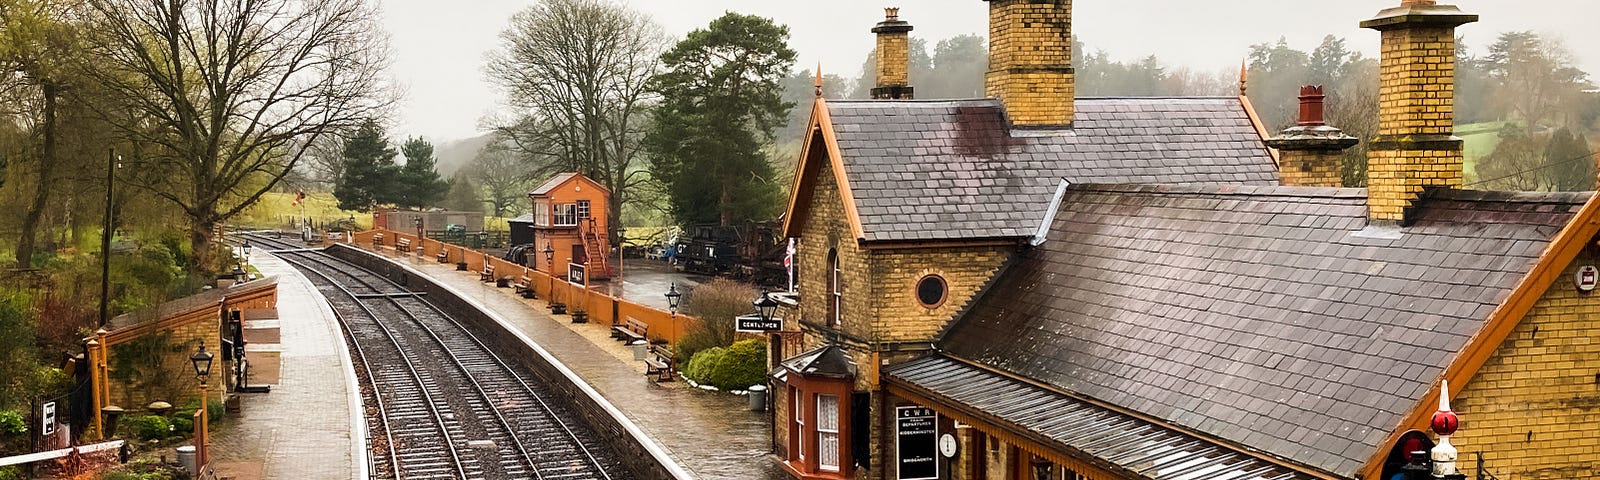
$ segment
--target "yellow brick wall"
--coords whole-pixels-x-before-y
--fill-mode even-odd
[[[1452,150],[1429,150],[1403,143],[1418,140],[1435,141],[1447,138],[1453,133],[1453,107],[1455,64],[1455,47],[1454,28],[1411,27],[1382,31],[1379,104],[1379,137],[1368,153],[1369,219],[1404,222],[1404,211],[1425,187],[1459,188],[1462,184],[1463,160],[1459,144]]]
[[[118,379],[115,374],[108,374],[111,403],[131,412],[143,412],[145,407],[152,402],[164,401],[180,408],[199,396],[199,385],[196,380],[190,356],[194,354],[199,343],[204,341],[208,352],[212,353],[214,358],[208,383],[212,394],[217,394],[223,386],[227,369],[221,354],[218,321],[214,319],[191,322],[175,329],[158,332],[151,335],[167,334],[166,348],[158,367],[144,367],[146,372],[160,374],[161,378],[138,383]],[[107,355],[108,372],[116,365],[119,352],[129,347],[129,342],[111,346]]]
[[[1380,71],[1380,135],[1402,135],[1425,134],[1448,135],[1453,131],[1453,105],[1455,62],[1455,41],[1453,28],[1406,28],[1382,32],[1382,57]]]
[[[1596,265],[1597,256],[1585,253],[1567,269],[1472,379],[1458,393],[1452,407],[1461,417],[1461,426],[1452,443],[1458,447],[1468,478],[1475,478],[1476,452],[1482,452],[1487,471],[1502,479],[1545,479],[1594,478],[1600,475],[1600,417],[1600,321],[1600,291],[1584,294],[1578,293],[1570,279],[1581,265]]]
[[[1329,187],[1342,187],[1342,153],[1332,154],[1320,151],[1292,150],[1282,150],[1280,164],[1280,181],[1283,186]]]
[[[871,337],[869,317],[871,308],[870,293],[872,288],[867,271],[867,253],[858,243],[849,225],[844,206],[831,166],[823,153],[812,160],[821,163],[805,222],[797,245],[798,276],[797,281],[801,296],[800,312],[802,321],[814,325],[826,325],[828,321],[828,307],[830,302],[828,256],[830,249],[836,250],[841,268],[843,303],[841,330],[848,335],[860,338]],[[819,344],[807,342],[806,349],[813,348]]]
[[[878,87],[902,86],[909,86],[909,36],[905,33],[879,33],[877,37],[876,80]]]
[[[1009,117],[1016,125],[1031,126],[1066,125],[1071,123],[1074,113],[1074,76],[1071,70],[1071,0],[991,0],[990,5],[990,68],[985,80],[986,95],[1000,98],[1005,103]]]
[[[1369,218],[1396,221],[1403,220],[1404,210],[1414,202],[1425,187],[1440,187],[1459,188],[1463,183],[1463,161],[1462,152],[1458,150],[1385,150],[1373,149],[1368,151],[1368,166]]]
[[[872,252],[870,273],[875,287],[873,307],[876,337],[880,341],[903,342],[928,342],[971,301],[980,288],[995,274],[1014,248],[1009,246],[992,246],[903,250],[878,250]],[[946,281],[946,300],[935,308],[925,308],[915,295],[918,282],[928,275],[938,275]]]

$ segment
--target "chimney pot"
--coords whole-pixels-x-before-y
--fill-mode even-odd
[[[1298,125],[1310,127],[1326,125],[1324,114],[1324,102],[1325,98],[1323,86],[1308,85],[1301,88],[1299,97],[1300,103]]]
[[[898,20],[898,15],[899,7],[886,7],[885,10],[886,21],[892,22]]]

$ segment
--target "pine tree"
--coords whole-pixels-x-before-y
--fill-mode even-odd
[[[397,181],[396,204],[400,206],[420,209],[436,205],[442,200],[450,188],[449,183],[442,179],[436,171],[433,144],[419,137],[408,138],[400,149],[406,160],[405,165],[400,169]]]
[[[401,168],[395,164],[394,159],[397,153],[388,143],[383,128],[370,118],[344,143],[343,155],[345,162],[344,174],[335,186],[334,193],[341,209],[366,212],[375,204],[397,204],[396,189]]]
[[[651,175],[665,187],[673,217],[686,224],[719,222],[723,226],[750,219],[768,219],[781,205],[782,186],[773,183],[774,171],[760,149],[771,142],[774,130],[782,125],[792,104],[783,100],[780,82],[795,61],[796,53],[787,46],[788,29],[766,18],[729,13],[694,31],[661,57],[667,71],[654,79],[662,98],[645,138],[646,149],[652,154]]]

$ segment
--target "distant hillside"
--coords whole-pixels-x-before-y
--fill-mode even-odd
[[[490,133],[469,138],[442,142],[436,145],[435,152],[437,170],[443,178],[450,178],[457,171],[469,164],[479,151],[490,142]]]

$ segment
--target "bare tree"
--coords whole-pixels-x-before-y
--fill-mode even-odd
[[[363,0],[87,0],[84,15],[93,25],[90,50],[98,80],[127,101],[129,111],[107,116],[129,119],[118,124],[123,132],[149,147],[130,160],[135,184],[179,207],[188,221],[188,233],[194,257],[190,273],[209,273],[214,267],[213,228],[244,210],[276,185],[324,135],[353,128],[363,119],[378,116],[393,103],[388,84],[381,74],[387,63],[388,48],[378,26],[376,9]]]
[[[482,148],[467,168],[470,178],[481,186],[488,196],[487,200],[492,206],[494,216],[503,217],[518,214],[526,211],[528,195],[533,180],[528,173],[539,168],[536,163],[519,158],[511,145],[504,141],[494,141]]]
[[[576,171],[594,179],[611,190],[609,221],[613,242],[621,228],[621,206],[631,198],[631,191],[645,180],[643,170],[635,167],[640,156],[642,112],[650,94],[646,84],[657,71],[659,56],[669,41],[659,26],[645,16],[610,0],[542,0],[513,17],[510,27],[501,34],[502,47],[490,55],[487,75],[506,91],[508,104],[518,111],[515,117],[495,127],[526,156],[535,159],[538,166],[531,174],[536,180],[561,171]]]

